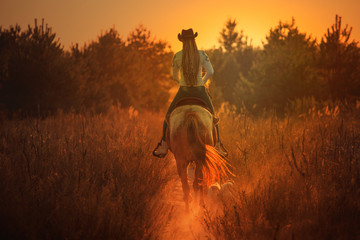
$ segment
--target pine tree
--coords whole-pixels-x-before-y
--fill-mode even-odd
[[[236,20],[228,19],[226,23],[225,22],[225,26],[220,33],[220,37],[219,42],[225,49],[226,51],[230,53],[233,52],[236,48],[236,47],[239,42],[239,34],[235,29],[237,24]]]
[[[335,22],[323,37],[320,44],[320,64],[323,80],[327,82],[333,99],[344,99],[350,95],[360,95],[360,74],[359,70],[360,60],[360,50],[355,41],[350,42],[350,39],[352,28],[347,25],[343,29],[342,24],[342,18],[337,15],[335,17]]]
[[[1,103],[11,112],[21,110],[27,114],[36,114],[40,111],[41,114],[47,114],[55,112],[58,108],[69,109],[75,105],[77,101],[77,84],[72,77],[70,73],[70,64],[68,56],[64,52],[63,48],[52,29],[45,24],[43,19],[41,25],[37,24],[36,18],[34,28],[29,25],[27,30],[21,31],[20,26],[10,27],[10,30],[5,29],[0,31],[1,74],[0,99]]]
[[[266,38],[267,42],[264,45],[264,49],[255,62],[252,68],[248,78],[252,84],[254,89],[251,104],[255,104],[260,108],[275,108],[281,115],[289,101],[314,95],[320,87],[317,80],[316,61],[316,42],[309,36],[305,33],[301,33],[295,25],[294,18],[291,23],[284,23],[280,22],[278,26],[271,30]]]
[[[215,54],[216,59],[212,59],[212,61],[219,59],[222,61],[216,61],[214,67],[215,72],[214,79],[217,86],[221,88],[223,100],[233,104],[239,101],[236,99],[238,98],[237,94],[234,94],[234,88],[241,79],[241,76],[247,76],[253,61],[254,54],[252,46],[248,44],[248,37],[243,34],[243,30],[239,31],[236,30],[237,22],[236,20],[228,19],[226,22],[224,27],[220,33],[219,43],[222,45],[216,55]],[[221,51],[225,48],[225,52]]]

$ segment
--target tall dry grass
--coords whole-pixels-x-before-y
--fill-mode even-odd
[[[222,114],[222,118],[225,123],[223,129],[225,141],[228,145],[232,163],[236,170],[237,176],[230,196],[220,198],[220,211],[205,211],[203,226],[211,239],[360,239],[360,131],[359,108],[353,108],[349,111],[348,106],[339,108],[339,106],[326,106],[322,108],[311,108],[306,112],[293,112],[291,116],[281,119],[272,114],[257,118],[248,117],[246,113],[236,114],[230,109],[225,110],[226,114]]]
[[[14,121],[2,121],[0,132],[0,239],[158,239],[169,220],[172,206],[164,200],[176,172],[168,159],[161,161],[152,157],[151,152],[160,134],[160,118],[158,114],[145,113],[140,116],[130,108],[130,111],[114,108],[108,115],[72,114],[61,114],[45,119],[29,119]]]
[[[251,117],[245,110],[238,114],[226,105],[220,111],[222,140],[230,153],[230,159],[235,175],[231,194],[220,195],[217,203],[209,201],[202,216],[188,217],[179,214],[183,209],[171,201],[176,180],[179,189],[179,182],[171,153],[166,159],[156,159],[150,154],[161,134],[162,114],[146,113],[139,114],[135,111],[115,108],[105,115],[76,114],[63,114],[59,112],[56,116],[43,119],[2,120],[0,130],[0,239],[160,239],[164,236],[173,236],[175,240],[177,232],[182,232],[181,239],[197,239],[203,237],[210,239],[355,239],[360,237],[360,137],[359,108],[345,109],[335,106],[317,107],[305,112],[294,111],[286,118],[277,118],[274,114],[268,113],[261,117]],[[178,228],[189,228],[189,236]],[[175,222],[187,222],[176,226],[170,226]],[[184,217],[184,221],[173,221],[180,216]],[[194,226],[203,228],[194,233]]]

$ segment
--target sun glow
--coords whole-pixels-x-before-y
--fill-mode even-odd
[[[353,27],[352,39],[360,40],[360,19],[357,9],[360,9],[360,1],[346,0],[341,2],[322,0],[296,0],[292,1],[278,0],[271,1],[259,0],[246,2],[233,0],[217,1],[212,0],[204,1],[195,1],[185,0],[180,3],[161,0],[150,1],[139,0],[128,2],[109,0],[104,3],[80,0],[75,3],[69,0],[65,0],[61,5],[52,1],[40,0],[30,3],[24,0],[17,1],[5,1],[0,9],[0,24],[4,27],[18,23],[24,28],[33,23],[33,18],[44,19],[52,28],[66,48],[75,43],[83,44],[95,39],[102,32],[114,26],[124,39],[138,24],[142,24],[151,31],[156,38],[167,41],[172,47],[173,51],[181,49],[181,44],[177,39],[177,34],[183,29],[192,28],[199,33],[197,42],[200,49],[208,49],[218,45],[219,34],[227,19],[232,18],[238,21],[237,31],[243,30],[245,35],[251,40],[254,46],[261,46],[270,29],[276,26],[280,20],[290,22],[293,16],[300,30],[319,39],[333,23],[335,14],[342,16],[344,24],[348,24]]]

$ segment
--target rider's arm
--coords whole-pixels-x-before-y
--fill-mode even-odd
[[[211,63],[209,59],[209,58],[204,51],[201,51],[203,55],[202,58],[202,63],[206,71],[206,73],[203,79],[204,84],[206,84],[206,83],[210,77],[214,74],[214,71]]]
[[[176,56],[176,53],[173,58],[172,64],[173,70],[173,79],[178,83],[180,82],[179,77],[179,69],[180,69],[175,60]]]

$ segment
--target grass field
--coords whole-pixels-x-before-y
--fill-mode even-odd
[[[269,113],[261,117],[252,117],[244,111],[237,113],[225,104],[219,112],[222,138],[230,154],[229,159],[235,173],[234,184],[229,194],[219,195],[215,201],[209,201],[205,208],[198,208],[195,215],[189,217],[182,213],[182,204],[173,200],[175,194],[179,195],[179,182],[172,154],[163,159],[155,159],[151,153],[161,134],[163,114],[146,112],[138,113],[132,109],[113,108],[109,113],[103,115],[79,114],[64,114],[60,112],[55,116],[44,119],[1,120],[0,135],[0,239],[166,239],[170,236],[175,239],[360,239],[360,109],[355,107],[314,108],[303,112],[294,112],[283,119]],[[186,218],[184,223],[174,223],[180,218]],[[177,235],[179,228],[184,228],[181,237]]]

